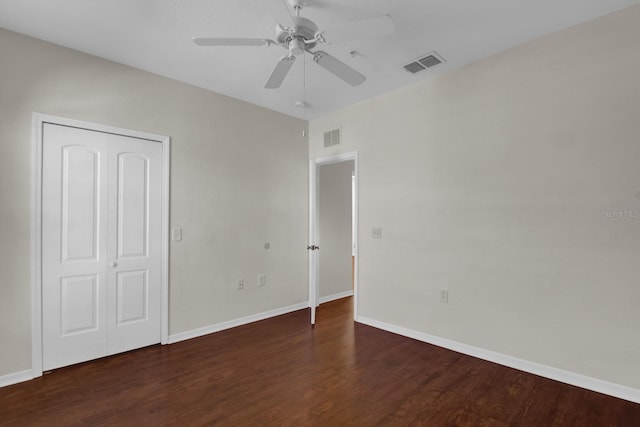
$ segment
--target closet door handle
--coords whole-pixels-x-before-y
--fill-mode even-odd
[[[117,265],[117,262],[112,262],[111,264],[110,262],[110,267],[114,268],[117,267],[118,263]]]

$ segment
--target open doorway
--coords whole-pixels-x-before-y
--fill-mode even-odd
[[[310,201],[309,272],[309,296],[311,311],[311,323],[315,324],[317,307],[323,303],[354,295],[354,316],[357,308],[357,157],[357,153],[349,153],[340,155],[312,160],[310,166]]]

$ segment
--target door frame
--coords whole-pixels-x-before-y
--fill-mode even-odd
[[[42,316],[42,210],[43,127],[46,123],[71,127],[153,141],[162,144],[163,162],[161,190],[162,194],[161,223],[162,233],[161,240],[162,244],[161,293],[161,344],[168,344],[169,326],[168,322],[169,258],[169,235],[170,149],[170,137],[77,120],[39,113],[32,113],[32,211],[31,242],[31,319],[32,341],[32,367],[31,372],[33,379],[43,375]]]
[[[353,252],[355,259],[353,275],[354,307],[353,311],[354,315],[354,321],[358,316],[358,270],[359,259],[358,252],[359,246],[358,242],[359,202],[358,194],[359,182],[359,169],[358,152],[354,151],[345,153],[311,159],[309,165],[309,245],[314,245],[318,242],[319,232],[319,204],[318,200],[319,194],[319,170],[320,166],[354,160],[354,172],[355,182],[354,189],[355,193],[352,197],[354,201],[352,214],[354,219],[353,224],[353,233],[354,245]],[[311,309],[311,324],[315,326],[316,316],[316,310],[319,300],[318,293],[319,289],[318,284],[318,279],[319,263],[317,251],[309,250],[309,306]]]

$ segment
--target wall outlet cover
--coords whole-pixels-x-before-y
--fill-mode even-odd
[[[441,291],[440,289],[440,302],[444,303],[448,303],[448,290],[446,290],[442,289]]]

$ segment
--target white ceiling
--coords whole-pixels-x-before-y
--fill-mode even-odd
[[[197,47],[191,41],[192,36],[274,38],[276,23],[291,25],[287,14],[291,9],[286,0],[0,0],[0,27],[15,31],[195,85],[294,116],[309,119],[474,61],[543,35],[640,3],[639,0],[311,0],[300,15],[312,20],[322,29],[346,22],[389,14],[395,23],[396,33],[381,38],[325,45],[321,48],[367,76],[367,81],[359,87],[351,87],[314,63],[307,54],[304,61],[298,60],[280,89],[270,90],[263,87],[277,61],[286,51],[279,47]],[[402,65],[432,51],[438,52],[447,62],[415,75],[405,72]],[[295,108],[295,101],[305,100],[310,105],[307,109]],[[359,53],[355,56],[348,54],[354,50]]]

